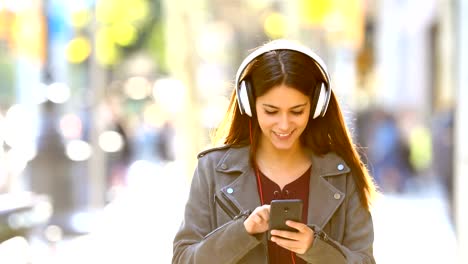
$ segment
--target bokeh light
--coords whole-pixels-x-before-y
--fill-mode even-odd
[[[12,148],[6,152],[6,160],[8,161],[9,165],[9,171],[14,175],[19,175],[23,172],[32,156],[35,154],[35,148],[31,147],[28,151],[24,151],[27,149],[13,148]]]
[[[48,241],[53,242],[57,242],[63,239],[63,231],[61,227],[56,225],[48,225],[44,231],[44,235]]]
[[[4,134],[3,136],[6,144],[12,148],[27,149],[31,149],[31,146],[34,146],[34,138],[37,132],[37,130],[34,125],[34,119],[33,114],[28,108],[23,105],[19,104],[15,104],[8,109],[5,116],[4,123]]]
[[[59,127],[60,125],[60,130],[65,139],[77,139],[81,137],[82,135],[83,125],[81,119],[78,115],[71,113],[67,114],[65,114],[60,120]]]
[[[143,114],[144,121],[149,124],[155,127],[159,127],[163,125],[164,121],[167,119],[166,115],[157,103],[152,103],[147,105],[144,109]]]
[[[124,85],[124,91],[126,95],[130,98],[134,100],[140,100],[145,98],[150,94],[151,90],[151,85],[149,81],[145,78],[136,76],[138,77],[132,77],[127,80]]]
[[[89,143],[86,142],[81,140],[70,140],[66,145],[66,154],[69,159],[75,161],[84,161],[89,159],[92,153],[92,149]]]
[[[92,18],[92,14],[91,14],[90,10],[89,10],[85,8],[80,8],[82,9],[73,12],[70,19],[72,26],[76,28],[85,28],[90,22]]]
[[[50,84],[47,88],[46,94],[46,98],[50,101],[54,103],[61,104],[66,102],[70,99],[71,93],[69,86],[67,84],[59,82],[57,82]]]
[[[164,110],[169,113],[175,113],[180,112],[183,108],[185,98],[186,88],[182,81],[176,79],[168,78],[162,78],[164,79],[159,79],[154,83],[153,92],[153,96],[156,102],[161,105]]]
[[[285,17],[281,14],[276,12],[273,12],[268,15],[267,16],[264,22],[264,29],[266,34],[271,38],[280,38],[284,36],[286,31],[287,25],[287,21]]]
[[[128,23],[120,23],[112,26],[111,29],[112,35],[115,42],[116,43],[121,46],[128,46],[132,44],[136,41],[137,37],[137,31],[136,27]]]
[[[70,41],[67,46],[66,49],[66,54],[68,61],[75,64],[84,62],[90,55],[91,53],[91,45],[90,41],[86,38],[82,36],[78,36]]]
[[[103,131],[99,136],[99,145],[103,151],[108,152],[116,152],[122,149],[124,143],[122,135],[115,131]]]
[[[118,61],[120,57],[120,53],[116,46],[115,41],[114,43],[112,31],[108,28],[100,28],[96,34],[96,57],[98,62],[103,65],[110,65],[114,64]]]
[[[27,263],[31,263],[31,248],[30,244],[27,239],[21,236],[16,236],[8,240],[1,244],[0,250],[0,254],[2,257],[2,263],[10,263],[14,264]]]

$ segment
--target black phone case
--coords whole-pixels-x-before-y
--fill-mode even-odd
[[[302,200],[298,199],[288,199],[284,200],[272,200],[270,206],[270,210],[269,231],[274,229],[281,230],[294,231],[298,231],[286,225],[286,220],[291,220],[297,222],[302,222],[302,210],[303,204]],[[268,232],[268,237],[270,237],[270,232]]]

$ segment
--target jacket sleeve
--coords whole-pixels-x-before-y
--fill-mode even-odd
[[[369,210],[362,206],[358,194],[355,189],[354,181],[352,181],[351,191],[346,204],[346,221],[345,232],[342,244],[335,241],[321,230],[315,226],[311,227],[315,232],[315,238],[311,248],[302,255],[297,255],[310,263],[314,263],[318,264],[322,263],[351,264],[375,264],[375,260],[373,254],[373,247],[374,235],[372,218]]]
[[[207,174],[203,172],[199,163],[192,180],[189,198],[186,204],[183,222],[174,239],[173,246],[173,256],[172,263],[189,263],[193,264],[202,263],[210,263],[215,260],[219,263],[236,263],[247,253],[262,241],[247,233],[243,224],[245,217],[239,217],[232,220],[219,227],[214,226],[217,223],[212,223],[212,214],[216,213],[213,208],[215,205],[212,201],[213,195],[210,194],[210,181],[208,179]]]

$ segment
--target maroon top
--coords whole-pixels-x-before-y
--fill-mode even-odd
[[[270,204],[272,200],[285,199],[300,199],[303,201],[302,222],[307,223],[308,204],[310,176],[310,167],[304,174],[294,181],[284,186],[283,190],[274,182],[268,178],[261,172],[260,173],[261,186],[263,191],[264,201],[265,204]],[[292,261],[291,253],[292,252],[279,246],[275,243],[271,241],[268,241],[268,245],[269,263],[272,264],[302,263],[306,263],[303,259],[299,258],[294,254],[295,262]]]

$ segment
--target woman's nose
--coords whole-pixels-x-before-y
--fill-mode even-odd
[[[284,131],[288,131],[287,130],[289,127],[289,118],[287,114],[284,114],[280,116],[280,119],[278,123],[279,128]]]

